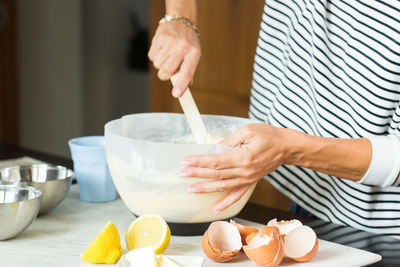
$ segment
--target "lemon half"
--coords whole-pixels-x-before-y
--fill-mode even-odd
[[[85,251],[81,254],[80,258],[90,263],[99,263],[112,264],[116,262],[122,256],[123,250],[120,241],[120,237],[117,229],[113,222],[109,221],[101,230],[90,243],[87,247]]]
[[[128,250],[139,248],[143,248],[148,246],[152,246],[156,254],[162,254],[167,248],[169,244],[171,235],[170,229],[164,219],[160,215],[156,214],[145,214],[135,219],[130,225],[127,232],[126,231],[125,239]]]

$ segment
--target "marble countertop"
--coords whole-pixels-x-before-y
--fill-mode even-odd
[[[99,230],[110,220],[114,222],[120,232],[122,245],[126,253],[126,249],[123,237],[130,223],[134,220],[134,216],[128,210],[120,199],[106,203],[88,203],[80,201],[78,188],[76,184],[71,186],[71,190],[66,199],[57,207],[48,214],[37,218],[27,230],[12,240],[0,241],[0,267],[10,267],[21,266],[26,267],[69,266],[87,267],[100,266],[89,264],[78,258]],[[286,220],[296,218],[304,222],[315,230],[320,238],[345,245],[346,251],[351,251],[351,247],[378,253],[383,256],[383,260],[373,266],[392,266],[397,265],[399,261],[400,241],[389,237],[366,232],[349,227],[333,224],[328,222],[254,204],[249,202],[238,216],[256,222],[264,223],[273,218],[278,218]],[[4,159],[3,166],[16,165],[16,160],[29,160],[44,161],[73,168],[71,160],[12,145],[0,143],[0,165]],[[199,248],[198,243],[201,236],[189,237],[179,237],[173,236],[167,254],[197,255],[204,256]],[[203,267],[215,266],[206,259]],[[303,263],[300,267],[306,267]],[[222,266],[232,265],[229,263]]]
[[[69,194],[62,203],[48,214],[38,217],[26,231],[13,239],[0,242],[0,267],[46,267],[50,266],[65,267],[75,266],[80,267],[100,266],[88,263],[80,259],[80,255],[95,236],[108,221],[113,221],[119,230],[122,245],[125,253],[127,252],[124,237],[129,225],[135,218],[120,199],[105,203],[91,203],[80,201],[79,196],[79,190],[77,185],[72,185]],[[309,263],[302,263],[301,267],[312,266],[320,266],[321,262],[325,266],[354,266],[360,263],[367,264],[379,260],[379,256],[369,252],[321,240],[320,251],[315,260]],[[186,237],[172,236],[171,243],[165,254],[199,256],[204,257],[201,247],[201,236],[194,236]],[[256,266],[241,253],[234,261],[222,264],[215,263],[205,257],[203,267],[226,266]],[[248,221],[244,224],[255,227],[261,226]],[[286,266],[297,265],[291,261],[282,263]],[[338,254],[346,257],[337,257]]]
[[[124,251],[126,251],[126,247],[123,238],[126,230],[135,217],[130,212],[119,198],[113,201],[105,203],[91,203],[80,201],[78,187],[76,184],[71,186],[70,192],[61,204],[47,214],[36,218],[32,224],[22,233],[13,239],[4,241],[0,241],[0,266],[11,267],[45,267],[49,266],[66,267],[77,266],[81,267],[90,266],[98,266],[86,262],[80,259],[80,255],[95,236],[108,221],[113,221],[119,230]]]

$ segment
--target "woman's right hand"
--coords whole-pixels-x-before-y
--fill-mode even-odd
[[[193,77],[201,55],[199,38],[196,32],[191,28],[179,21],[170,21],[159,25],[155,34],[148,55],[149,59],[153,62],[154,67],[158,70],[158,77],[162,80],[167,81],[174,73],[179,72],[180,74],[172,90],[172,95],[175,97],[180,97],[192,81]]]

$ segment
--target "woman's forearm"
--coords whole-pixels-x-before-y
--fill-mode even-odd
[[[177,15],[182,16],[187,18],[192,22],[197,24],[198,20],[197,11],[197,0],[166,0],[166,13],[172,15]]]
[[[187,190],[194,193],[206,193],[232,190],[228,197],[221,202],[215,207],[214,211],[221,211],[239,199],[252,186],[267,175],[277,169],[283,164],[301,166],[335,176],[352,180],[360,180],[369,169],[372,153],[372,147],[368,139],[346,139],[315,137],[292,129],[275,127],[264,123],[256,123],[242,127],[230,136],[221,141],[220,145],[235,147],[233,151],[219,154],[205,155],[195,155],[185,158],[180,174],[183,177],[195,177],[206,178],[206,181],[191,184]]]
[[[327,174],[351,180],[358,181],[364,176],[368,169],[371,161],[372,153],[372,148],[370,143],[367,138],[348,139],[332,138],[318,137],[296,132],[291,132],[295,137],[288,145],[285,164],[300,166],[315,170]]]

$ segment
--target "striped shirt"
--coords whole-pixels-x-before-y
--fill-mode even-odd
[[[250,117],[280,127],[295,129],[315,136],[347,138],[390,136],[400,141],[400,1],[344,0],[319,1],[315,0],[267,0],[264,10],[254,64],[250,111]],[[356,182],[328,175],[301,167],[283,165],[265,178],[278,189],[317,217],[332,222],[400,238],[400,194],[399,179],[393,180],[387,185],[379,186]],[[378,167],[386,161],[399,165],[392,160],[400,151],[400,147],[392,148],[392,154],[376,159],[381,162],[374,164]]]

